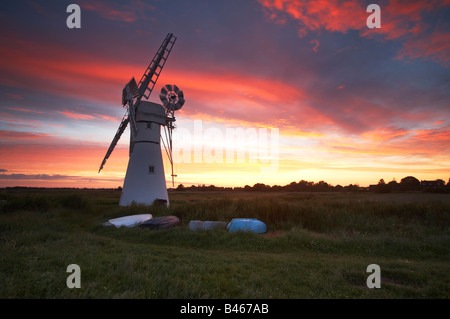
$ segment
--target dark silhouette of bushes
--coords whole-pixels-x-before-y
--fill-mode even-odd
[[[181,184],[175,189],[178,191],[236,191],[259,192],[362,192],[369,191],[377,193],[405,192],[414,191],[450,192],[450,180],[444,187],[437,189],[424,189],[418,179],[412,176],[407,176],[398,183],[395,179],[387,183],[382,179],[375,185],[371,185],[368,187],[361,187],[357,184],[350,184],[346,186],[338,185],[334,186],[324,181],[320,181],[316,183],[309,181],[302,180],[298,182],[295,181],[283,186],[277,185],[272,186],[261,183],[257,183],[252,186],[246,185],[243,187],[219,187],[212,185],[207,186],[203,184],[198,186],[193,185],[189,187],[187,187]]]
[[[23,211],[44,212],[54,208],[62,207],[62,208],[78,210],[88,210],[92,207],[90,200],[85,196],[75,193],[65,194],[56,196],[36,194],[28,195],[10,195],[5,197],[2,201],[2,205],[0,205],[0,211],[5,212]]]

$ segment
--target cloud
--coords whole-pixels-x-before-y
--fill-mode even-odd
[[[200,70],[167,68],[163,73],[164,81],[168,82],[175,81],[185,93],[188,104],[177,114],[193,118],[200,118],[254,127],[276,127],[288,131],[318,133],[322,131],[343,130],[352,134],[359,134],[381,127],[389,127],[393,118],[402,118],[412,121],[420,120],[408,118],[418,103],[416,99],[410,103],[405,102],[412,90],[404,87],[402,93],[395,90],[386,90],[384,82],[365,82],[366,87],[362,87],[360,79],[357,84],[342,78],[342,74],[349,75],[351,71],[331,73],[327,66],[325,75],[318,66],[310,65],[306,59],[301,65],[301,74],[297,70],[297,63],[289,63],[289,70],[283,72],[283,76],[270,76],[266,74],[255,74],[244,68],[227,68],[218,66],[204,65]],[[79,120],[89,120],[100,119],[119,123],[121,119],[113,115],[123,111],[119,104],[123,84],[129,80],[131,75],[140,75],[143,70],[142,65],[133,65],[123,61],[103,58],[92,53],[73,51],[59,45],[42,42],[29,47],[26,42],[12,41],[10,45],[0,48],[0,58],[0,70],[11,73],[10,78],[18,88],[32,89],[84,101],[94,101],[94,105],[107,103],[117,107],[109,109],[99,109],[77,108],[58,110],[53,114],[61,114],[70,119]],[[36,127],[41,129],[43,122],[35,120],[25,121],[21,118],[7,113],[0,113],[0,119],[9,125]],[[434,110],[439,109],[437,104],[428,109],[423,119],[430,117]],[[354,46],[346,46],[337,56],[341,56],[353,50]],[[31,109],[23,107],[8,108],[30,114]],[[425,98],[431,95],[425,92],[420,103],[424,104],[430,102]],[[13,58],[18,62],[13,68],[7,61]],[[376,103],[371,100],[374,95],[379,95]],[[36,53],[32,55],[24,54],[31,49]],[[152,99],[158,101],[157,96],[154,92]],[[368,88],[378,90],[371,94]]]
[[[429,31],[429,26],[424,17],[428,14],[438,14],[450,6],[450,0],[435,0],[429,1],[413,0],[409,1],[393,0],[381,5],[381,28],[368,29],[366,25],[367,13],[363,2],[350,0],[338,1],[286,0],[257,0],[269,13],[265,14],[270,17],[269,21],[276,20],[277,15],[286,15],[298,22],[298,37],[305,37],[308,33],[323,30],[331,32],[346,33],[351,30],[359,31],[361,37],[375,37],[379,36],[383,39],[390,40],[401,39],[403,46],[398,55],[399,60],[406,57],[413,59],[420,57],[433,60],[448,67],[450,58],[449,39],[450,33],[446,24],[437,19],[435,22],[440,30]]]
[[[318,52],[319,42],[319,40],[315,39],[313,40],[312,40],[309,42],[315,46],[312,48],[314,52]]]
[[[122,177],[118,177],[92,176],[79,176],[65,175],[55,174],[51,175],[47,174],[0,174],[0,180],[10,181],[25,181],[52,182],[59,183],[55,185],[61,185],[60,182],[70,182],[69,186],[76,187],[81,185],[85,186],[90,183],[97,183],[96,187],[101,187],[102,184],[107,183],[122,183],[123,179]]]
[[[62,112],[60,111],[57,112],[73,119],[94,119],[95,117],[91,115],[85,114],[76,113],[67,111]]]
[[[63,111],[58,111],[56,112],[64,115],[72,119],[79,120],[91,120],[100,118],[104,120],[115,122],[117,122],[121,120],[119,118],[106,115],[98,114],[95,113],[91,115],[87,114],[72,112],[65,110],[67,111],[61,112]]]
[[[0,169],[0,172],[7,172],[9,170],[4,169]]]
[[[141,66],[137,66],[110,59],[103,58],[97,55],[87,53],[81,50],[74,50],[52,43],[30,43],[23,41],[8,39],[9,45],[0,47],[0,70],[4,75],[0,80],[0,85],[18,88],[25,88],[66,97],[81,98],[86,98],[90,100],[107,102],[119,104],[122,88],[132,75],[140,75],[143,71]],[[27,53],[33,50],[33,56]],[[116,90],[117,94],[110,94]]]
[[[109,4],[104,3],[99,1],[90,1],[88,2],[83,2],[81,6],[82,8],[96,13],[103,18],[115,21],[130,22],[135,22],[138,18],[137,14],[133,11],[122,7],[119,9],[114,8]]]
[[[120,121],[120,118],[110,116],[106,115],[98,114],[92,114],[96,117],[101,118],[108,121],[116,122]]]
[[[55,134],[46,133],[28,132],[24,132],[10,131],[0,130],[0,139],[7,139],[9,140],[13,139],[26,140],[31,140],[40,139],[44,137],[49,137],[54,135]]]
[[[57,175],[37,174],[0,174],[0,179],[19,180],[51,180],[72,179],[77,179],[80,177],[78,176],[71,176],[63,175],[55,174]]]
[[[412,132],[394,127],[382,127],[371,131],[366,132],[361,135],[362,137],[370,139],[373,141],[383,142],[392,141],[412,134]]]
[[[11,93],[5,93],[6,96],[13,100],[20,101],[18,100],[23,100],[23,96],[21,94]]]
[[[352,29],[357,30],[365,26],[366,19],[365,14],[365,9],[360,1],[316,1],[294,0],[258,0],[262,6],[270,10],[272,14],[285,13],[290,17],[298,21],[299,24],[298,33],[300,37],[304,36],[310,31],[317,31],[321,29],[334,32],[346,32]]]
[[[33,113],[42,114],[45,112],[39,111],[28,109],[21,108],[15,107],[8,107],[5,109],[15,110],[19,111]]]
[[[328,152],[334,152],[350,154],[370,155],[374,155],[386,157],[397,156],[408,158],[413,156],[417,156],[424,159],[428,163],[436,165],[441,161],[444,166],[448,167],[446,151],[450,148],[450,128],[417,130],[409,130],[393,127],[383,127],[363,134],[357,137],[346,136],[342,136],[337,139],[330,137],[321,140],[321,144],[324,150]]]
[[[429,35],[423,36],[417,39],[411,40],[405,42],[402,49],[398,53],[397,58],[401,60],[406,59],[404,58],[413,59],[421,58],[434,60],[449,68],[450,64],[450,32],[435,31]]]
[[[149,10],[153,11],[155,7],[141,0],[130,1],[132,2],[124,5],[111,4],[108,0],[108,4],[95,0],[96,1],[90,0],[92,1],[83,1],[81,4],[82,9],[85,9],[89,11],[94,12],[99,15],[103,18],[114,21],[128,22],[129,23],[134,22],[140,18],[140,17],[145,16],[145,12]]]

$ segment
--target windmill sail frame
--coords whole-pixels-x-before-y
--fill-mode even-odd
[[[141,78],[137,87],[137,93],[132,82],[134,78],[127,84],[123,90],[122,99],[122,105],[127,107],[127,112],[124,116],[103,160],[100,166],[98,173],[102,170],[105,164],[121,137],[129,122],[132,122],[131,129],[130,152],[133,150],[134,144],[134,137],[137,133],[137,127],[135,121],[135,114],[140,102],[143,97],[148,100],[170,53],[177,38],[171,33],[169,33],[164,40]],[[127,92],[131,90],[131,95]],[[144,94],[148,91],[147,95]],[[172,160],[171,163],[173,165]]]

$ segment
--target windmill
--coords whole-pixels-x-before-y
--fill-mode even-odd
[[[162,70],[176,40],[172,33],[169,33],[161,45],[138,84],[133,77],[125,86],[122,92],[122,105],[126,108],[126,112],[99,169],[100,173],[128,124],[130,124],[129,160],[119,205],[127,206],[133,203],[151,205],[156,200],[169,206],[169,202],[166,185],[160,142],[162,139],[171,167],[173,185],[174,181],[172,147],[172,132],[175,127],[175,111],[180,109],[184,103],[184,94],[176,85],[167,85],[162,88],[160,96],[163,105],[147,101],[143,101],[142,98],[148,99]],[[164,137],[161,132],[161,125],[164,130]]]

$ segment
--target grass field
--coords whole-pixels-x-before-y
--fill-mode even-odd
[[[381,194],[365,193],[280,193],[218,192],[170,192],[171,208],[133,206],[125,208],[117,206],[121,192],[113,190],[61,190],[5,189],[0,191],[0,298],[296,298],[450,298],[450,194],[400,193]],[[187,227],[192,219],[229,221],[238,217],[255,217],[267,223],[268,232],[262,235],[221,231],[192,232]],[[167,230],[149,230],[137,228],[119,228],[101,226],[110,218],[150,212],[154,216],[175,215],[181,219],[183,225]],[[67,274],[66,269],[69,264],[78,264],[81,269],[81,289],[69,289],[66,285]],[[381,269],[381,289],[369,289],[366,285],[368,264],[378,264]]]

